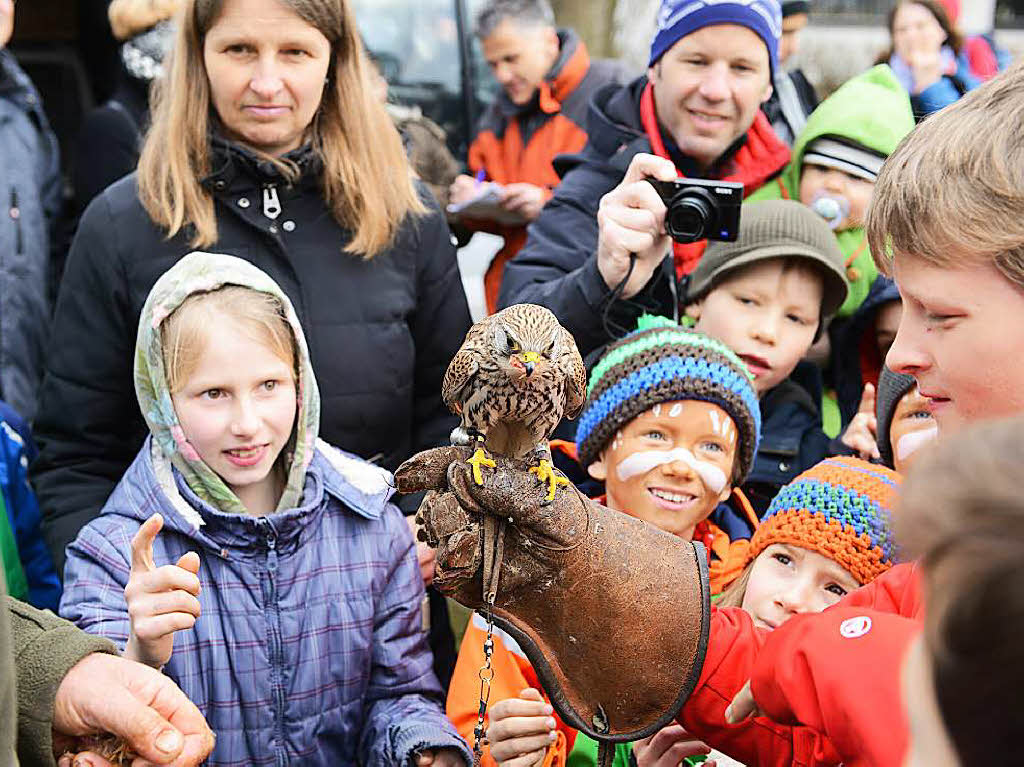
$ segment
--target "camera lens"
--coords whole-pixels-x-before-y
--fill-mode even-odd
[[[670,236],[677,242],[692,242],[707,238],[709,232],[713,231],[714,223],[717,217],[713,205],[703,198],[703,194],[695,193],[699,190],[686,190],[675,198],[670,205],[666,219],[666,228]]]

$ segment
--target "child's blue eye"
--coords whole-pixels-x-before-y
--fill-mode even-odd
[[[787,565],[791,563],[792,559],[787,554],[781,553],[776,553],[772,555],[774,559],[778,561],[781,565]]]
[[[700,444],[700,448],[705,451],[714,452],[724,452],[724,449],[722,445],[716,442],[710,441],[706,441]]]

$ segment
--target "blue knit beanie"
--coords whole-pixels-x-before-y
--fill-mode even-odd
[[[581,414],[576,436],[579,462],[584,468],[594,462],[619,429],[655,405],[676,400],[699,400],[719,405],[732,419],[739,437],[736,481],[741,483],[751,469],[757,451],[761,426],[760,408],[752,377],[743,362],[726,346],[704,334],[681,327],[668,318],[644,315],[639,320],[639,329],[610,345],[590,373],[587,401]]]
[[[735,24],[747,27],[761,38],[768,50],[772,76],[776,70],[778,42],[781,36],[781,8],[778,0],[662,0],[657,21],[657,29],[651,48],[649,66],[653,66],[669,48],[684,37],[704,27],[719,24]]]

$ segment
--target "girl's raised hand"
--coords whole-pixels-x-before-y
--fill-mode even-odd
[[[192,628],[200,614],[199,555],[194,552],[185,553],[175,564],[156,567],[153,557],[153,542],[163,526],[162,515],[155,514],[145,521],[132,541],[132,561],[129,579],[125,589],[125,597],[128,608],[130,631],[125,653],[125,657],[159,668],[167,663],[172,653],[174,632]]]

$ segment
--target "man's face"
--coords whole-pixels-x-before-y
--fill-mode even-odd
[[[748,28],[730,23],[705,27],[682,38],[647,72],[653,85],[657,117],[682,151],[703,167],[712,165],[734,141],[749,130],[761,105],[772,93],[768,50],[760,37]]]
[[[730,416],[719,405],[695,400],[660,403],[634,419],[619,431],[611,443],[588,469],[593,478],[605,481],[608,506],[655,525],[660,529],[688,540],[692,538],[695,526],[706,518],[731,492],[731,480],[738,442],[738,433]]]
[[[786,379],[811,346],[819,324],[823,290],[822,278],[814,269],[786,263],[784,259],[771,259],[741,268],[713,289],[700,302],[687,306],[687,314],[696,320],[696,329],[727,345],[744,361],[755,379],[755,388],[760,396]]]
[[[785,62],[799,51],[799,40],[800,32],[808,25],[808,15],[804,13],[797,13],[782,18],[782,33],[779,44],[778,53],[778,60],[780,64]]]
[[[953,430],[968,421],[1024,413],[1024,331],[1024,291],[1007,280],[992,264],[940,267],[911,256],[897,255],[894,264],[894,275],[903,300],[903,312],[897,335],[887,357],[887,364],[892,370],[914,376],[942,432]]]
[[[560,47],[557,31],[552,27],[517,23],[506,18],[481,44],[484,57],[490,67],[495,78],[515,105],[525,105],[531,100],[558,57]]]

